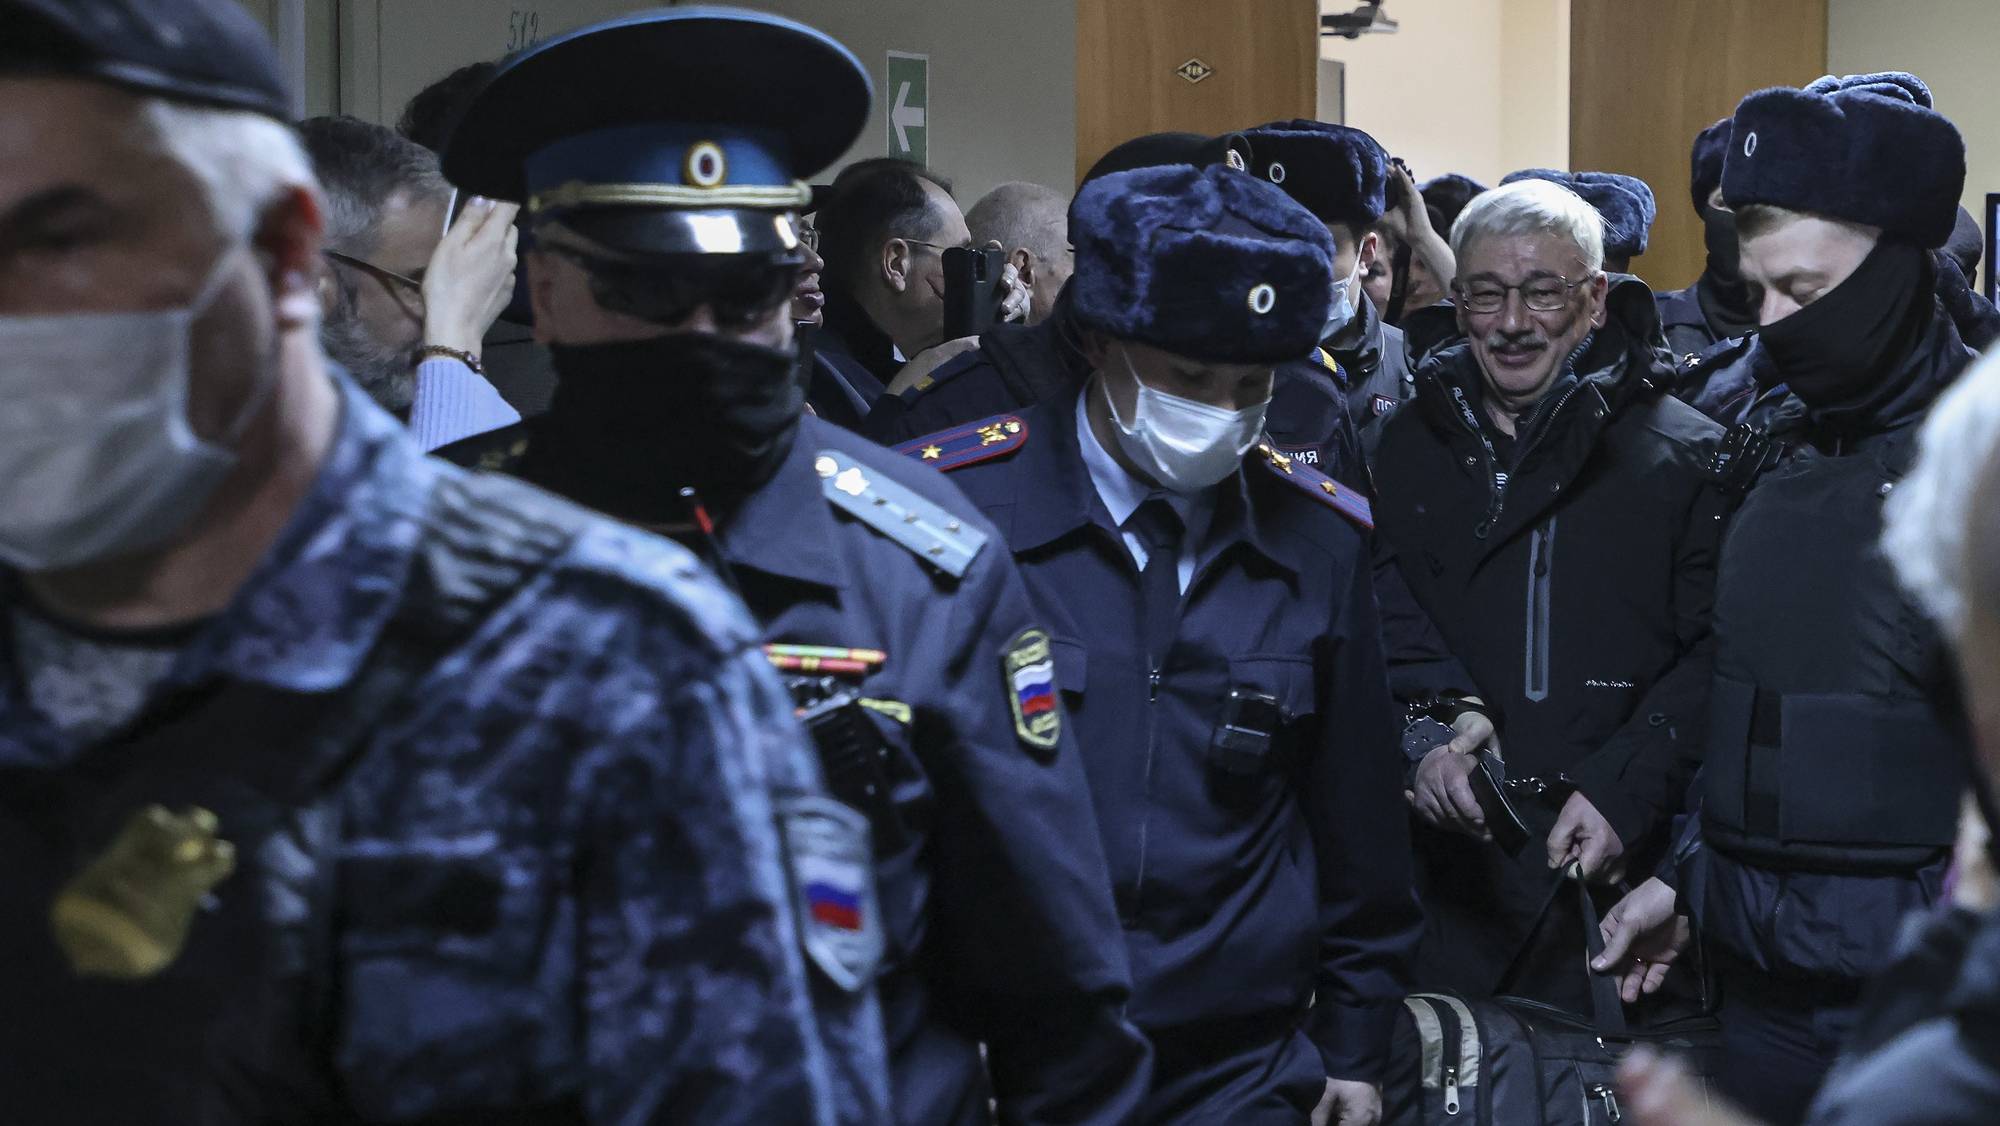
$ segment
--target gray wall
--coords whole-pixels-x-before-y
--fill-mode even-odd
[[[1075,0],[748,0],[745,6],[776,12],[815,25],[844,42],[870,70],[878,89],[871,122],[846,159],[883,155],[888,149],[886,58],[890,49],[930,56],[930,162],[954,180],[965,205],[999,182],[1025,178],[1067,190],[1073,182],[1075,151]],[[650,6],[634,0],[304,0],[306,113],[341,111],[392,124],[405,100],[432,80],[459,66],[601,19]],[[274,27],[287,0],[243,0],[247,7]]]

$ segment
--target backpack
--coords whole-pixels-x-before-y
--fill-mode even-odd
[[[1482,1000],[1451,993],[1416,993],[1405,999],[1393,1033],[1391,1072],[1384,1084],[1384,1126],[1595,1126],[1622,1121],[1615,1074],[1626,1051],[1639,1042],[1685,1057],[1703,1081],[1716,1071],[1720,1034],[1712,1016],[1696,1015],[1637,1028],[1628,1025],[1615,978],[1591,973],[1591,1014],[1579,1014],[1526,998],[1501,995]],[[1545,901],[1530,938],[1572,881],[1585,924],[1584,965],[1603,950],[1598,915],[1584,882],[1563,871]],[[1504,989],[1521,959],[1518,955],[1500,981]]]

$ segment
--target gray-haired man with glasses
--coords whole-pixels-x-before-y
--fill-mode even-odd
[[[1479,196],[1463,211],[1451,235],[1459,269],[1452,291],[1465,341],[1427,357],[1417,371],[1415,402],[1390,418],[1377,453],[1378,529],[1397,550],[1405,578],[1495,710],[1504,761],[1436,748],[1412,763],[1408,798],[1426,828],[1416,836],[1428,924],[1419,973],[1421,983],[1485,994],[1497,988],[1581,1007],[1589,993],[1575,954],[1582,933],[1573,896],[1537,937],[1532,925],[1560,870],[1575,865],[1598,885],[1653,864],[1698,758],[1710,665],[1709,617],[1716,546],[1728,504],[1704,473],[1718,428],[1664,393],[1668,371],[1652,297],[1638,280],[1604,273],[1602,220],[1582,199],[1556,184],[1528,180]],[[1494,792],[1507,796],[1527,833],[1511,831]],[[1474,791],[1492,780],[1484,805]]]

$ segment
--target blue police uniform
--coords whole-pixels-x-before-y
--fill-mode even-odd
[[[561,382],[549,412],[495,441],[487,463],[604,512],[689,539],[743,595],[816,743],[832,792],[871,825],[887,946],[882,991],[895,1108],[880,1121],[937,1126],[1004,1122],[1126,1121],[1145,1097],[1150,1052],[1123,1012],[1131,984],[1082,764],[1063,720],[1046,639],[999,537],[949,482],[803,409],[797,367],[769,367],[772,353],[717,334],[664,332],[635,342],[554,347]],[[546,77],[597,73],[611,61],[743,55],[724,94],[642,75],[634,87],[518,125],[537,87],[503,72],[466,114],[473,138],[507,127],[515,167],[455,137],[445,163],[469,172],[478,190],[526,194],[539,226],[587,232],[600,249],[584,256],[597,294],[685,289],[685,306],[743,304],[747,322],[778,313],[792,286],[769,290],[764,312],[736,294],[701,290],[704,279],[758,268],[789,284],[798,263],[787,243],[789,212],[810,195],[801,181],[843,150],[867,118],[866,73],[838,44],[804,26],[754,13],[688,8],[590,28],[511,64]],[[756,455],[725,473],[677,460],[672,447],[702,430],[736,425],[744,401],[756,403]],[[847,101],[816,133],[788,117],[793,107],[758,91],[774,58],[791,79],[819,67],[814,107]],[[724,358],[698,371],[648,369],[661,356],[693,339]],[[757,387],[734,400],[662,397],[662,386],[700,382]],[[579,351],[609,347],[616,370],[564,370]],[[707,97],[718,117],[692,123],[686,99]],[[837,922],[842,903],[813,905]]]
[[[1017,416],[1028,436],[1016,452],[950,474],[1005,536],[1050,631],[1060,680],[1089,777],[1136,982],[1130,1015],[1155,1042],[1158,1076],[1147,1116],[1152,1121],[1293,1121],[1290,1113],[1257,1114],[1316,1102],[1323,1077],[1376,1078],[1385,1059],[1387,1021],[1404,990],[1404,966],[1417,932],[1399,758],[1362,529],[1282,479],[1285,471],[1253,466],[1223,485],[1223,505],[1166,664],[1155,669],[1143,651],[1136,570],[1083,468],[1072,399],[1047,402]],[[1286,720],[1269,754],[1251,765],[1221,769],[1215,749],[1232,688],[1273,696]],[[1293,462],[1298,481],[1328,480]]]
[[[913,460],[946,469],[1003,535],[1048,626],[1060,683],[1089,777],[1136,986],[1129,1014],[1155,1043],[1155,1077],[1143,1118],[1155,1122],[1299,1122],[1319,1099],[1326,1078],[1378,1080],[1417,931],[1401,773],[1368,562],[1365,501],[1311,468],[1267,447],[1215,487],[1207,535],[1191,560],[1172,636],[1149,639],[1144,577],[1086,466],[1074,394],[899,446]],[[1256,362],[1311,344],[1326,308],[1324,231],[1274,189],[1225,169],[1155,168],[1106,177],[1079,196],[1078,314],[1110,334],[1189,354],[1207,342]],[[1109,247],[1157,246],[1150,232],[1130,230],[1105,213],[1157,215],[1175,266],[1156,269],[1149,292],[1106,296]],[[1273,305],[1255,300],[1254,276],[1318,257],[1319,272],[1301,268]],[[1230,243],[1206,230],[1248,214],[1267,233]],[[1254,294],[1246,317],[1241,292],[1201,299],[1200,287],[1235,285]],[[1172,326],[1154,321],[1152,307],[1176,309]]]
[[[147,710],[120,735],[78,746],[29,703],[4,614],[0,622],[0,829],[10,860],[0,878],[12,907],[0,935],[13,1018],[2,1034],[9,1118],[18,1121],[272,1121],[295,1113],[384,1120],[880,1122],[887,1107],[878,1013],[867,989],[808,988],[804,946],[817,943],[798,873],[809,869],[868,906],[863,837],[822,795],[818,768],[738,602],[678,548],[501,481],[480,481],[422,455],[398,424],[342,379],[343,420],[325,466],[279,540],[227,609],[194,631]],[[50,935],[52,910],[150,804],[210,808],[235,850],[235,872],[212,890],[170,963],[145,979],[80,977]],[[172,872],[140,865],[120,877],[149,897],[177,894]],[[432,611],[482,589],[476,614],[459,623]],[[0,609],[21,603],[18,579],[0,572]],[[291,770],[326,766],[310,786]]]
[[[879,666],[832,676],[831,693],[851,688],[881,746],[888,802],[862,802],[874,816],[890,958],[881,985],[899,1121],[914,1124],[985,1122],[989,1094],[997,1094],[1005,1121],[1125,1121],[1145,1091],[1147,1046],[1121,1012],[1131,989],[1083,767],[1072,736],[1017,696],[1014,667],[1041,635],[1023,585],[996,533],[946,480],[836,426],[808,418],[779,474],[717,529],[721,556],[770,642],[856,649],[887,655]],[[993,1091],[981,1075],[979,1043],[988,1045]]]

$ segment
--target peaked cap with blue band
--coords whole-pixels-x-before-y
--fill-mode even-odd
[[[763,13],[724,7],[689,7],[653,11],[593,25],[545,42],[507,61],[468,105],[450,137],[443,159],[444,175],[464,191],[520,203],[536,223],[553,217],[599,244],[637,253],[738,253],[788,251],[797,244],[789,220],[773,217],[808,207],[812,193],[805,181],[837,160],[861,133],[873,96],[866,68],[841,44],[804,24]]]
[[[1331,304],[1333,241],[1324,224],[1271,183],[1225,166],[1173,165],[1110,174],[1083,185],[1071,209],[1076,268],[1070,284],[1075,318],[1081,327],[1193,359],[1221,363],[1274,363],[1308,356],[1318,342]]]
[[[1965,141],[1950,121],[1933,109],[1930,89],[1919,79],[1902,71],[1840,77],[1826,76],[1802,89],[1780,87],[1754,92],[1740,103],[1733,118],[1722,182],[1723,197],[1732,207],[1766,204],[1877,227],[1925,248],[1942,247],[1951,235],[1966,174]]]
[[[1627,259],[1643,254],[1649,244],[1650,230],[1657,216],[1657,206],[1653,191],[1643,180],[1627,175],[1603,172],[1567,173],[1555,170],[1538,168],[1516,171],[1502,179],[1502,186],[1527,179],[1546,180],[1567,188],[1590,204],[1602,217],[1604,224],[1604,248],[1606,256]]]
[[[254,112],[288,122],[294,117],[289,87],[268,35],[237,0],[0,0],[0,73],[31,72],[85,77],[178,102]]]
[[[1692,146],[1690,157],[1690,188],[1693,205],[1698,214],[1707,210],[1712,193],[1720,186],[1731,133],[1731,118],[1725,117],[1699,132]]]
[[[1301,119],[1264,125],[1245,132],[1253,151],[1250,172],[1274,183],[1325,223],[1347,225],[1365,231],[1379,220],[1387,207],[1389,156],[1369,133],[1346,126]]]

